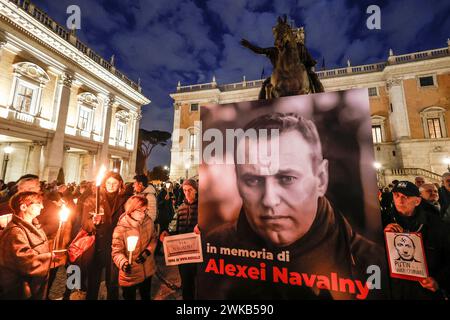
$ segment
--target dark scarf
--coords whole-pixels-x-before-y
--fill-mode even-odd
[[[112,213],[113,212],[114,212],[118,203],[119,198],[120,196],[118,191],[111,193],[106,192],[106,196],[105,198],[108,205]]]
[[[330,276],[331,272],[337,273],[340,278],[352,279],[352,264],[354,260],[350,250],[350,241],[349,237],[351,233],[350,227],[339,213],[336,213],[326,198],[319,198],[317,214],[310,229],[303,237],[287,247],[279,248],[268,245],[253,231],[242,209],[237,225],[237,237],[235,247],[252,250],[260,250],[264,248],[276,255],[283,251],[290,251],[290,262],[267,261],[268,271],[274,266],[287,268],[291,271],[310,274]],[[231,295],[241,292],[244,298],[256,298],[260,296],[277,299],[332,299],[353,299],[351,295],[334,291],[322,290],[314,292],[309,288],[302,286],[276,285],[270,282],[262,283],[249,282],[249,286],[243,291],[238,288],[232,291]],[[238,258],[241,264],[252,261],[248,259]],[[268,279],[272,274],[268,272]]]
[[[396,209],[393,205],[392,211],[393,221],[401,226],[404,230],[404,232],[417,232],[422,231],[423,226],[427,223],[426,213],[423,211],[421,206],[416,207],[412,216],[407,216],[401,215]]]

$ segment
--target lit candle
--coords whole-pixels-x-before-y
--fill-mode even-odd
[[[127,237],[127,249],[129,253],[129,264],[132,264],[132,254],[133,252],[136,248],[137,243],[138,239],[138,236],[131,236]]]
[[[65,206],[67,205],[63,204],[60,211],[59,216],[60,214],[60,223],[64,223],[67,222],[70,212],[70,210]]]
[[[65,222],[67,222],[70,212],[70,210],[65,206],[67,205],[63,204],[59,213],[59,224],[53,248],[54,248],[55,251],[58,247],[60,240],[62,227]]]
[[[100,200],[99,202],[100,186],[101,184],[106,171],[106,168],[103,164],[100,168],[99,172],[96,179],[96,206],[95,213],[96,215],[99,213],[100,209]]]

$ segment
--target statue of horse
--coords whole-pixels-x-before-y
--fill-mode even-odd
[[[285,15],[283,19],[279,17],[277,25],[273,29],[273,33],[275,40],[275,47],[278,53],[276,56],[275,64],[270,78],[270,82],[266,86],[266,99],[276,98],[285,96],[300,95],[312,93],[309,79],[307,69],[300,59],[297,37],[290,25],[287,22],[287,18]]]

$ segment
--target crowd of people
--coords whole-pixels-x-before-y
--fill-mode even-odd
[[[420,281],[413,281],[391,278],[391,294],[393,299],[447,299],[450,292],[450,171],[442,174],[442,185],[431,183],[426,183],[424,177],[419,176],[415,178],[414,182],[394,180],[388,187],[379,190],[379,197],[384,231],[402,233],[416,232],[421,234],[428,271],[428,277]]]
[[[0,299],[47,299],[58,269],[71,263],[79,266],[81,271],[81,289],[87,300],[98,300],[100,283],[104,274],[108,300],[118,300],[121,291],[123,299],[135,300],[138,292],[142,300],[150,300],[152,279],[156,272],[155,256],[163,254],[162,241],[169,235],[194,232],[200,233],[198,226],[198,181],[190,179],[174,184],[151,185],[145,175],[136,175],[132,183],[125,183],[119,173],[107,172],[100,187],[98,205],[96,201],[96,187],[93,182],[84,181],[79,184],[48,183],[40,181],[38,176],[30,174],[24,175],[15,183],[1,184],[0,201]],[[418,281],[390,278],[390,292],[393,299],[446,299],[450,288],[450,171],[442,175],[442,185],[427,183],[423,177],[416,177],[414,182],[394,180],[388,187],[379,190],[382,223],[385,232],[421,232],[428,269],[428,278]],[[196,282],[198,265],[194,264],[186,264],[178,266],[181,279],[183,299],[190,300],[196,297]],[[74,262],[68,262],[66,250],[81,231],[95,238],[93,246]],[[136,247],[130,257],[127,247],[127,239],[131,236],[138,236]],[[60,213],[64,205],[71,213],[68,220],[61,226]],[[63,298],[69,299],[72,291],[67,288]]]
[[[168,235],[180,233],[199,231],[197,225],[197,180],[188,179],[179,183],[165,183],[155,186],[150,183],[145,175],[136,175],[132,183],[125,183],[119,173],[111,171],[106,173],[100,186],[98,200],[96,196],[97,188],[93,182],[83,181],[78,185],[74,183],[67,184],[55,182],[49,183],[41,181],[38,176],[30,174],[24,175],[16,182],[0,183],[0,299],[49,299],[49,293],[59,268],[71,264],[78,265],[81,271],[81,287],[76,290],[77,295],[89,300],[97,300],[103,273],[106,286],[108,300],[118,300],[121,291],[124,300],[135,300],[138,290],[142,300],[150,300],[152,277],[156,271],[155,255],[163,255],[161,242]],[[92,245],[83,249],[82,254],[73,261],[68,261],[67,249],[78,239],[84,236],[95,238]],[[192,267],[184,266],[180,268],[184,299],[192,299],[194,295]],[[127,238],[136,235],[138,239],[135,249],[130,257],[127,248]],[[60,214],[64,207],[68,209],[70,214],[67,220],[62,222]],[[70,299],[72,292],[67,287],[63,299]],[[176,228],[170,229],[172,220],[177,219]]]

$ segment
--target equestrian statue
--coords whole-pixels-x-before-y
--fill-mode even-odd
[[[240,44],[256,53],[265,55],[270,59],[273,69],[271,76],[265,80],[259,94],[259,99],[269,99],[287,96],[300,95],[321,92],[325,91],[318,77],[312,69],[317,63],[311,56],[305,45],[305,34],[303,28],[292,28],[287,22],[287,16],[282,18],[278,17],[277,25],[273,28],[274,42],[274,47],[265,48],[261,48],[252,44],[244,38]]]

